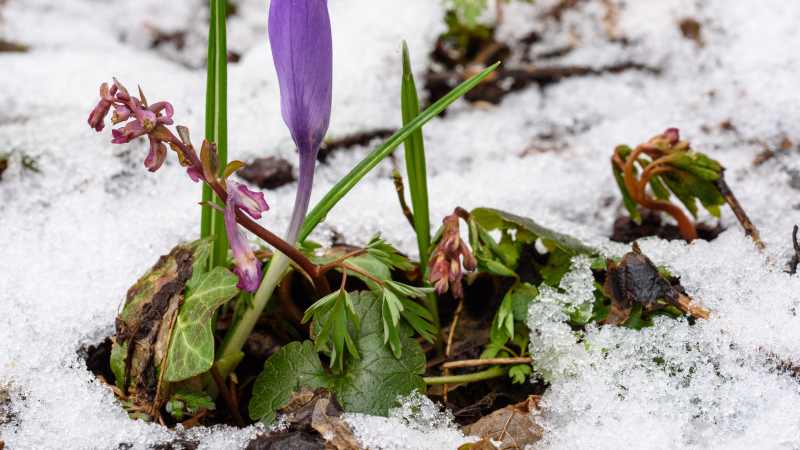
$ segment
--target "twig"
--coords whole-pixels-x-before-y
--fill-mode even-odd
[[[428,377],[423,378],[424,382],[429,385],[448,384],[454,384],[467,383],[486,380],[500,377],[506,375],[506,369],[502,367],[493,367],[486,370],[469,374],[444,376]]]
[[[380,279],[365,271],[361,269],[346,263],[340,263],[338,267],[345,269],[364,276],[365,277],[376,283],[380,286],[384,286],[384,282]]]
[[[489,365],[504,365],[527,364],[532,363],[532,357],[509,357],[507,358],[499,358],[477,359],[464,360],[447,362],[442,365],[443,368],[450,369],[458,368],[475,367]]]
[[[460,316],[463,310],[464,301],[462,297],[459,302],[454,314],[454,317],[449,329],[447,342],[445,352],[445,359],[449,358],[451,353],[454,335]],[[447,402],[448,386],[445,384],[443,387],[443,398],[445,402]],[[449,376],[449,368],[445,363],[443,376],[445,377]]]
[[[793,227],[792,237],[792,241],[794,250],[794,254],[788,263],[787,272],[788,273],[793,275],[797,273],[798,265],[800,265],[800,244],[798,241],[798,224]]]
[[[496,440],[502,443],[503,437],[507,432],[508,427],[511,421],[516,413],[516,409],[512,407],[511,409],[511,413],[505,423]],[[516,441],[510,433],[508,434],[512,441],[515,448],[520,449]]]
[[[319,273],[323,274],[334,268],[338,266],[346,260],[353,257],[360,255],[366,252],[366,250],[362,248],[349,252],[333,261],[329,263],[319,266]]]
[[[416,230],[413,214],[407,203],[405,199],[404,188],[403,180],[401,175],[398,170],[393,170],[392,175],[394,185],[401,208],[404,215],[411,226],[413,230]]]
[[[237,407],[237,403],[235,399],[233,399],[230,391],[216,366],[212,366],[210,371],[215,382],[231,414],[239,427],[243,428],[247,425],[242,418]]]
[[[761,250],[765,250],[765,245],[760,237],[759,231],[749,218],[740,204],[738,200],[728,186],[724,178],[724,169],[715,183],[719,191],[735,214],[738,220],[745,230],[745,234],[751,237],[757,247]]]

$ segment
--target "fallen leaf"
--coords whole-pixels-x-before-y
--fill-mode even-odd
[[[476,422],[464,428],[465,434],[479,437],[484,439],[467,448],[471,450],[480,450],[494,448],[485,446],[482,442],[491,440],[499,443],[498,449],[522,449],[540,440],[543,435],[543,429],[532,420],[531,413],[538,410],[539,396],[530,396],[527,400],[495,411]]]

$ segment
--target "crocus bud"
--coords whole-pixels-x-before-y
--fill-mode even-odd
[[[282,116],[302,157],[316,154],[328,128],[331,112],[332,90],[332,44],[331,27],[327,7],[327,0],[271,0],[269,15],[269,36],[280,87]]]
[[[230,246],[233,254],[234,264],[234,271],[239,278],[238,287],[249,292],[256,292],[261,279],[261,264],[240,232],[236,220],[237,208],[254,218],[260,218],[262,213],[269,209],[262,193],[251,191],[244,186],[229,179],[226,186],[228,195],[224,215],[224,220]]]

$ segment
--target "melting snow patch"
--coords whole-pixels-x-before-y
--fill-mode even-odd
[[[359,414],[346,414],[346,420],[353,427],[355,435],[365,447],[371,450],[427,450],[454,449],[465,443],[477,441],[475,437],[465,437],[456,427],[451,413],[419,393],[414,393],[400,400],[400,406],[390,411],[389,417],[378,417]]]

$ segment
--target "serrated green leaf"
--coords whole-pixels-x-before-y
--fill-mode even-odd
[[[276,410],[285,405],[294,393],[304,386],[310,389],[331,388],[332,382],[326,373],[311,341],[289,343],[274,354],[265,362],[264,369],[257,378],[253,386],[253,394],[249,404],[249,415],[253,420],[257,420],[269,425],[274,421]]]
[[[508,375],[511,379],[513,384],[522,384],[526,382],[532,373],[532,366],[528,364],[519,364],[511,367],[508,372]]]
[[[184,380],[205,372],[211,368],[214,360],[214,344],[212,320],[216,310],[226,302],[233,298],[239,291],[237,287],[238,277],[223,267],[217,267],[198,279],[196,287],[189,291],[176,319],[170,343],[165,377],[167,381],[174,382]]]
[[[528,283],[521,283],[513,289],[512,298],[512,306],[514,321],[525,323],[527,320],[529,305],[538,297],[539,291],[536,286],[534,286]]]
[[[402,357],[396,357],[391,349],[384,345],[383,332],[384,323],[381,317],[381,304],[370,291],[352,294],[358,297],[354,303],[362,322],[361,332],[357,341],[357,347],[362,359],[349,361],[345,371],[335,379],[335,389],[337,397],[347,412],[356,412],[386,416],[390,407],[396,406],[396,400],[399,395],[406,395],[415,390],[425,391],[425,384],[421,377],[425,369],[425,356],[416,340],[410,337],[410,331],[402,327],[398,328]]]

